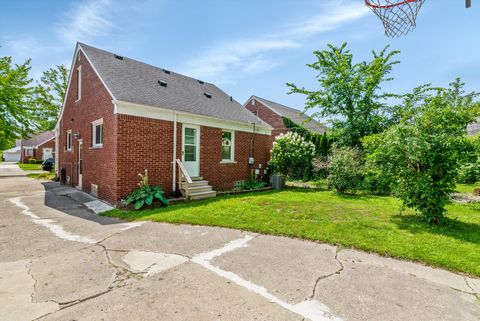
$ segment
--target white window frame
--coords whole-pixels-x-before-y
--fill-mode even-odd
[[[103,141],[104,137],[103,130],[103,118],[97,120],[92,122],[92,147],[95,148],[102,148],[103,146]],[[99,144],[96,143],[96,127],[100,125],[102,125],[101,136],[101,143]]]
[[[33,147],[25,147],[24,156],[29,157],[29,156],[33,156]]]
[[[82,86],[81,88],[82,80],[82,72],[81,67],[80,65],[77,69],[77,95],[76,102],[80,100],[81,98],[81,92]]]
[[[234,163],[235,161],[235,131],[232,130],[222,129],[222,137],[224,132],[227,132],[231,133],[231,151],[230,155],[231,155],[230,159],[223,159],[223,154],[222,157],[221,163]],[[221,148],[223,149],[223,141],[222,144]]]
[[[66,151],[71,152],[72,150],[73,138],[72,134],[72,130],[67,130],[66,135]]]

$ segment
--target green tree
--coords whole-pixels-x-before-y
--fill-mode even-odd
[[[445,89],[423,86],[416,88],[412,94],[406,95],[403,109],[399,122],[382,133],[365,138],[364,142],[369,160],[374,162],[391,181],[396,190],[396,194],[401,198],[405,206],[415,209],[430,223],[439,223],[446,213],[445,205],[449,202],[451,193],[455,191],[455,181],[458,171],[470,149],[471,144],[466,137],[466,126],[478,117],[480,109],[480,104],[475,101],[476,93],[466,93],[463,89],[464,84],[458,79]]]
[[[305,95],[307,100],[305,110],[320,110],[312,114],[312,117],[321,118],[328,118],[332,125],[332,133],[336,136],[338,144],[352,146],[361,146],[361,138],[368,135],[378,133],[388,127],[392,112],[385,102],[388,97],[397,96],[392,94],[380,93],[382,83],[393,80],[389,75],[394,65],[400,62],[393,59],[400,51],[389,51],[388,46],[378,53],[372,50],[373,58],[370,62],[363,61],[358,63],[353,63],[353,56],[348,49],[345,42],[340,48],[329,44],[328,49],[314,52],[317,61],[306,66],[313,68],[318,74],[317,78],[320,86],[319,90],[310,90],[298,87],[292,83],[287,83],[291,90],[288,94],[297,93]]]
[[[56,125],[66,92],[68,83],[68,69],[63,65],[58,65],[55,67],[43,72],[43,74],[35,89],[35,94],[36,114],[41,130],[52,130]]]
[[[0,57],[0,149],[4,149],[10,147],[13,143],[15,139],[26,135],[35,129],[36,125],[33,119],[34,111],[35,107],[31,103],[31,97],[33,89],[31,85],[32,80],[29,76],[29,72],[31,68],[29,59],[20,65],[12,63],[12,58],[8,56],[4,57]]]

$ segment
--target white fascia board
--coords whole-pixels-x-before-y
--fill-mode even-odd
[[[177,116],[177,122],[181,123],[225,129],[238,131],[251,132],[253,131],[253,124],[238,122],[207,116],[177,111],[174,110],[133,103],[115,100],[113,102],[115,106],[114,109],[115,113],[148,118],[170,121],[174,122],[174,112]],[[255,123],[255,132],[259,134],[271,135],[272,129]]]

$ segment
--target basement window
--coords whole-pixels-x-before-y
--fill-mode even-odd
[[[103,119],[100,119],[93,122],[92,123],[92,147],[95,148],[102,148],[103,146]]]
[[[235,139],[234,135],[234,131],[226,130],[222,130],[222,162],[234,162],[234,143]]]

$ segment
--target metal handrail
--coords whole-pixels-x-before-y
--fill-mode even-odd
[[[178,178],[179,180],[179,188],[181,191],[182,183],[182,178],[186,179],[185,180],[185,197],[188,198],[189,194],[189,184],[193,183],[193,182],[190,176],[186,170],[183,163],[182,163],[180,159],[176,159],[176,162],[178,166],[179,172]]]

